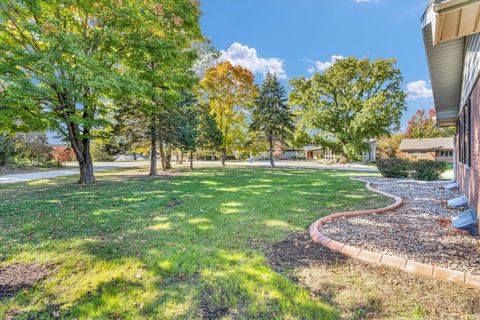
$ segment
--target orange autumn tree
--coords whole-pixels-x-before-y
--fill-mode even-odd
[[[238,146],[243,144],[247,132],[246,127],[247,113],[258,93],[258,89],[254,82],[254,74],[247,69],[240,66],[234,66],[229,61],[225,61],[216,64],[208,69],[200,83],[200,91],[201,99],[205,101],[209,106],[211,115],[214,117],[218,128],[222,133],[223,139],[221,147],[222,158],[221,156],[222,165],[225,165],[227,153],[236,145]]]
[[[428,110],[428,114],[424,109],[419,109],[412,117],[408,122],[405,134],[405,138],[411,139],[426,138],[449,137],[455,135],[455,128],[438,128],[435,118],[436,116],[435,109]]]

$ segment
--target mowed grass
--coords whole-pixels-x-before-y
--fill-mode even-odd
[[[53,270],[50,276],[33,287],[20,291],[11,298],[0,300],[0,319],[12,314],[19,319],[47,319],[55,316],[68,319],[190,319],[209,318],[272,319],[337,319],[340,311],[319,298],[314,297],[297,283],[272,269],[265,254],[271,244],[285,239],[290,232],[302,232],[317,218],[336,211],[370,208],[390,203],[390,199],[368,192],[363,183],[350,180],[355,173],[349,172],[290,169],[234,168],[205,168],[164,179],[150,179],[105,173],[98,173],[98,184],[85,187],[76,185],[74,176],[27,183],[0,186],[0,264],[22,263],[53,264]]]

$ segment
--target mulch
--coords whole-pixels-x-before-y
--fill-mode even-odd
[[[480,319],[480,305],[478,301],[478,291],[461,286],[457,284],[429,279],[386,267],[369,265],[359,260],[346,257],[339,253],[330,250],[312,241],[307,232],[290,234],[285,240],[272,244],[265,253],[272,268],[309,290],[312,297],[318,297],[339,309],[342,319],[408,319],[412,316],[403,317],[400,311],[410,310],[418,307],[425,311],[424,315],[418,318],[429,319]],[[357,306],[362,301],[369,301],[373,293],[379,305]]]
[[[53,272],[54,265],[38,264],[29,264],[16,263],[12,264],[0,265],[0,301],[11,297],[21,290],[32,287],[38,282],[48,277]]]

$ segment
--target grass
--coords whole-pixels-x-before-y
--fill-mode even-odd
[[[0,244],[0,264],[7,265],[13,263],[54,264],[54,270],[48,278],[32,288],[20,291],[12,298],[0,301],[0,319],[14,311],[19,319],[48,318],[59,311],[63,318],[90,319],[122,318],[127,319],[162,319],[231,317],[235,318],[336,319],[340,311],[320,298],[312,298],[307,290],[270,267],[264,252],[272,243],[282,240],[291,232],[303,232],[316,218],[334,211],[375,207],[390,200],[366,191],[362,183],[349,180],[353,173],[329,171],[284,169],[280,170],[244,168],[227,169],[208,168],[164,179],[146,179],[125,175],[98,174],[98,184],[82,187],[75,184],[72,176],[26,183],[0,186]]]

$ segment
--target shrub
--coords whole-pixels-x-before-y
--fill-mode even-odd
[[[384,159],[377,161],[377,166],[382,175],[383,176],[389,178],[404,178],[408,177],[410,168],[410,161],[398,158],[392,158],[390,159]]]
[[[412,178],[419,180],[430,181],[439,179],[440,175],[447,169],[447,163],[445,162],[429,160],[419,160],[415,162],[412,162],[411,167],[413,171],[412,174]]]
[[[0,134],[0,166],[4,166],[12,162],[13,144],[11,139],[8,135],[4,134]]]
[[[93,161],[108,161],[106,162],[114,161],[115,157],[110,153],[108,151],[104,144],[98,143],[92,143],[90,147],[91,151],[91,154]]]
[[[42,165],[52,159],[52,148],[48,145],[46,133],[39,132],[41,133],[36,133],[18,134],[14,137],[13,141],[14,145],[14,155],[16,163],[35,165]]]
[[[73,149],[65,146],[54,146],[52,147],[53,151],[53,159],[57,161],[57,166],[59,167],[65,162],[69,162],[74,161],[76,157],[74,152]]]

